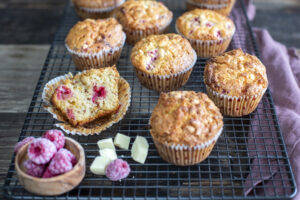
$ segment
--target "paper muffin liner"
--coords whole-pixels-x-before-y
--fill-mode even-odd
[[[126,40],[126,35],[123,31],[123,36],[121,45],[119,47],[115,47],[110,50],[105,50],[98,53],[83,53],[77,52],[69,48],[67,44],[65,44],[67,50],[71,53],[73,61],[76,67],[81,70],[86,70],[94,68],[100,68],[104,67],[111,66],[117,63],[119,59],[124,45]]]
[[[220,110],[220,112],[224,115],[235,117],[237,117],[247,115],[253,112],[257,107],[265,92],[267,88],[262,91],[261,93],[251,96],[247,96],[247,95],[236,97],[238,96],[230,96],[222,94],[219,93],[212,90],[211,88],[206,85],[206,90],[209,97],[215,104]]]
[[[136,74],[141,84],[148,88],[149,89],[162,92],[175,90],[181,87],[186,84],[189,78],[195,64],[197,60],[197,56],[195,52],[194,53],[194,60],[192,64],[187,68],[180,72],[174,74],[166,75],[154,75],[146,73],[135,67]]]
[[[221,14],[228,16],[230,13],[232,9],[235,2],[235,0],[229,1],[220,1],[222,2],[215,0],[217,1],[212,0],[208,1],[203,1],[203,3],[195,2],[192,0],[186,0],[186,5],[188,10],[192,10],[197,8],[213,10]]]
[[[220,40],[199,40],[191,39],[185,36],[178,30],[177,26],[175,26],[176,32],[184,37],[190,42],[192,47],[194,48],[197,53],[198,57],[203,58],[208,58],[219,55],[225,52],[229,45],[235,32],[235,30],[234,28],[233,34],[227,37],[219,39]]]
[[[167,33],[169,29],[169,27],[172,21],[172,18],[164,27],[160,28],[154,27],[156,28],[148,28],[145,30],[136,30],[125,27],[124,28],[125,34],[126,32],[127,39],[127,43],[133,45],[137,42],[143,38],[144,38],[150,35],[155,35],[160,34]]]
[[[130,85],[124,78],[120,77],[119,82],[119,93],[118,91],[120,107],[118,109],[116,113],[103,117],[97,119],[85,125],[81,126],[74,127],[67,121],[62,113],[58,109],[53,106],[51,102],[51,98],[55,91],[58,86],[64,83],[65,80],[74,76],[70,73],[65,75],[57,77],[49,81],[45,86],[42,95],[43,104],[43,108],[53,115],[51,116],[61,122],[54,125],[60,128],[68,134],[77,135],[84,135],[84,136],[97,134],[97,135],[114,124],[120,121],[125,115],[130,105],[131,95]]]
[[[76,12],[80,19],[81,17],[82,21],[84,19],[90,18],[93,19],[106,18],[110,17],[113,13],[114,10],[125,2],[125,0],[122,0],[120,3],[115,6],[104,8],[88,8],[80,7],[76,5],[74,5],[75,9]]]
[[[223,129],[222,127],[219,131],[213,138],[206,142],[192,147],[185,145],[170,145],[166,143],[162,143],[158,140],[156,140],[153,136],[153,140],[157,150],[161,158],[167,162],[175,165],[184,166],[194,165],[201,162],[202,161],[208,157],[212,150],[217,140],[221,134]]]

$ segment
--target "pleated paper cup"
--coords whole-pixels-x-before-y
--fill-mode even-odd
[[[76,5],[74,5],[75,9],[76,12],[80,19],[81,18],[83,20],[88,18],[93,19],[107,18],[112,16],[114,10],[125,2],[125,0],[124,0],[115,6],[104,8],[88,8],[80,7]]]
[[[195,52],[194,53],[194,59],[192,65],[180,72],[174,74],[166,75],[154,75],[146,73],[135,67],[136,74],[141,84],[149,89],[161,92],[172,91],[177,89],[181,87],[186,84],[189,78],[195,64],[197,60],[197,56]]]
[[[243,95],[245,96],[230,96],[222,94],[219,93],[214,91],[209,87],[206,84],[206,90],[209,97],[215,104],[220,110],[220,112],[224,115],[235,117],[238,117],[250,114],[251,113],[256,109],[264,94],[267,88],[262,91],[261,93],[251,96]]]
[[[130,105],[131,97],[131,90],[129,84],[124,78],[120,77],[118,86],[119,86],[118,94],[120,107],[118,109],[115,113],[99,118],[93,121],[82,126],[75,126],[77,127],[72,126],[65,117],[51,102],[51,98],[55,91],[57,87],[64,83],[66,79],[72,78],[74,76],[70,73],[65,75],[57,77],[49,81],[45,86],[42,93],[43,107],[46,110],[52,115],[54,119],[55,119],[61,122],[54,124],[57,127],[61,128],[65,133],[73,135],[81,135],[86,136],[90,135],[99,134],[103,131],[110,127],[114,124],[119,122],[125,115]]]
[[[186,5],[188,10],[192,10],[197,8],[213,10],[221,14],[228,16],[230,13],[232,9],[235,2],[235,0],[229,1],[225,1],[211,0],[209,1],[203,0],[203,3],[197,2],[192,1],[194,0],[186,0]]]
[[[206,159],[210,154],[217,140],[221,134],[223,129],[222,127],[215,136],[210,140],[206,142],[192,147],[185,145],[177,145],[175,144],[171,145],[166,143],[162,143],[158,140],[156,140],[153,136],[153,140],[157,150],[161,158],[167,162],[176,165],[181,166],[185,166],[194,165]]]
[[[76,67],[81,70],[86,70],[94,68],[99,68],[111,66],[117,63],[120,57],[126,39],[126,35],[123,31],[122,37],[122,41],[121,46],[112,48],[111,50],[101,51],[97,53],[80,53],[73,50],[69,48],[67,44],[65,44],[67,50],[71,53],[73,61]]]
[[[150,35],[156,35],[160,34],[167,33],[169,29],[169,27],[172,21],[172,18],[164,27],[160,28],[154,27],[156,28],[148,28],[145,30],[138,30],[132,29],[125,27],[123,27],[124,31],[126,32],[127,40],[126,40],[128,44],[134,45],[137,42],[143,38],[144,38]]]
[[[231,41],[235,31],[234,29],[233,34],[227,37],[216,40],[199,40],[191,39],[185,36],[179,31],[177,27],[175,27],[178,34],[182,35],[184,37],[189,41],[191,45],[195,50],[197,52],[197,56],[201,58],[208,58],[219,55],[225,52],[229,45]]]

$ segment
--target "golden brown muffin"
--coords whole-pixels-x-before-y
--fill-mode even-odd
[[[167,75],[174,74],[180,72],[189,67],[194,63],[195,59],[195,53],[189,42],[186,39],[179,35],[170,33],[171,34],[157,35],[153,35],[143,39],[136,44],[132,50],[131,55],[131,59],[133,66],[139,70],[149,74],[163,75]]]
[[[118,60],[124,44],[126,37],[125,33],[122,31],[122,27],[115,18],[109,18],[107,19],[100,19],[98,20],[88,19],[79,22],[72,27],[67,36],[65,41],[67,49],[72,53],[73,60],[76,66],[81,69],[97,68],[101,67],[110,66],[116,63]]]
[[[208,156],[221,132],[223,125],[222,116],[219,110],[207,96],[207,95],[199,92],[189,91],[175,91],[168,93],[161,93],[159,100],[151,115],[150,122],[150,132],[158,151],[162,158],[168,162],[180,165],[189,165],[198,163]],[[186,159],[181,151],[186,150],[188,151]]]
[[[185,84],[189,77],[196,60],[196,54],[190,44],[186,39],[181,36],[177,34],[165,34],[163,35],[152,35],[145,38],[141,40],[136,44],[132,50],[131,55],[131,60],[134,67],[137,73],[139,79],[142,84],[151,89],[162,91],[173,90]]]
[[[81,73],[69,79],[66,79],[63,84],[56,88],[56,90],[51,99],[51,101],[55,107],[61,111],[61,112],[68,120],[73,126],[83,125],[96,119],[114,112],[119,108],[118,90],[119,74],[115,67],[106,67],[108,68],[94,69],[89,70]]]
[[[213,58],[206,63],[204,74],[204,81],[208,89],[208,94],[215,102],[224,114],[234,116],[239,116],[249,114],[256,108],[268,85],[267,75],[265,67],[257,57],[243,52],[241,49],[236,49]],[[233,102],[227,105],[226,101]],[[217,98],[217,93],[219,97]]]
[[[214,11],[201,9],[196,9],[185,13],[178,18],[176,22],[176,27],[177,31],[188,39],[191,43],[193,47],[197,52],[198,56],[203,57],[210,57],[224,52],[228,46],[235,31],[235,26],[231,19],[218,13]]]
[[[123,37],[122,25],[118,23],[117,19],[111,18],[106,19],[97,19],[99,20],[88,19],[79,22],[72,27],[68,34],[66,38],[66,44],[71,50],[82,53],[97,53],[101,51],[106,51],[116,47],[120,47],[123,42]]]
[[[235,1],[236,0],[186,0],[187,9],[190,10],[196,9],[197,8],[213,10],[219,13],[227,16],[228,15],[229,15],[234,5]]]
[[[167,29],[172,20],[173,15],[171,11],[164,5],[160,2],[152,1],[139,1],[129,0],[120,7],[116,13],[116,16],[118,20],[123,26],[128,38],[130,43],[134,43],[142,38],[147,36],[147,35],[164,33]]]
[[[124,3],[126,1],[124,0],[72,0],[74,5],[75,5],[75,8],[78,15],[81,19],[85,19],[89,18],[93,19],[104,18],[109,17],[112,13],[113,10]]]
[[[235,30],[235,26],[231,19],[225,16],[219,14],[213,11],[200,9],[196,9],[185,13],[177,19],[176,24],[176,28],[177,26],[179,32],[188,38],[198,40],[217,40],[221,38],[226,38],[232,36]]]

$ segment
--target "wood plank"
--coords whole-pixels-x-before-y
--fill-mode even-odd
[[[42,68],[44,62],[50,46],[48,45],[0,45],[0,67],[1,71],[0,76],[0,112],[9,113],[27,112],[28,107],[32,97],[34,90],[36,84]]]

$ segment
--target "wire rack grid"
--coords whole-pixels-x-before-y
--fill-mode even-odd
[[[18,181],[14,166],[14,155],[8,172],[4,187],[5,195],[10,198],[17,199],[126,199],[240,199],[288,199],[295,195],[296,191],[295,182],[287,156],[277,119],[272,98],[268,90],[264,96],[258,109],[250,115],[238,118],[224,117],[224,130],[209,157],[198,165],[183,167],[174,166],[165,162],[159,157],[149,133],[148,121],[152,111],[158,100],[159,93],[147,89],[140,84],[131,65],[129,57],[132,46],[125,45],[120,59],[117,66],[120,73],[129,83],[132,90],[131,104],[125,118],[98,136],[70,136],[81,143],[85,150],[87,169],[85,178],[77,188],[63,195],[55,197],[48,197],[36,196],[25,191]],[[45,84],[54,77],[70,72],[77,72],[71,58],[64,45],[64,40],[70,28],[79,20],[70,4],[66,8],[64,18],[52,44],[34,93],[20,136],[20,140],[29,136],[41,136],[45,130],[52,129],[56,121],[42,107],[41,93]],[[118,131],[131,137],[131,145],[136,135],[145,136],[150,144],[148,157],[145,164],[138,164],[131,159],[130,152],[118,149],[117,154],[129,162],[131,169],[130,176],[121,182],[111,182],[105,177],[93,175],[88,169],[92,161],[98,154],[98,148],[96,142],[100,139],[114,136]],[[265,146],[265,141],[271,141],[268,148],[264,148],[262,157],[268,161],[268,166],[272,165],[279,168],[280,179],[271,178],[271,186],[262,184],[255,188],[266,189],[273,189],[275,192],[274,196],[259,193],[254,190],[251,195],[244,195],[245,181],[249,174],[253,159],[249,155],[249,151],[252,155],[261,156],[258,146]],[[242,20],[243,27],[238,26],[229,49],[241,47],[244,51],[258,56],[258,52],[250,25],[247,17],[243,0],[238,0],[231,15],[233,21]],[[203,73],[205,60],[198,59],[188,83],[181,89],[206,92],[203,81]],[[185,11],[185,2],[180,0],[164,0],[163,2],[173,11],[175,19]],[[250,149],[247,143],[254,130],[263,134],[253,145],[255,147]],[[256,181],[261,179],[264,173],[261,162],[256,173],[260,176],[250,178],[251,185],[255,185]],[[276,181],[284,184],[284,194],[276,194]],[[169,31],[174,32],[174,20]],[[269,149],[275,149],[270,156]]]

